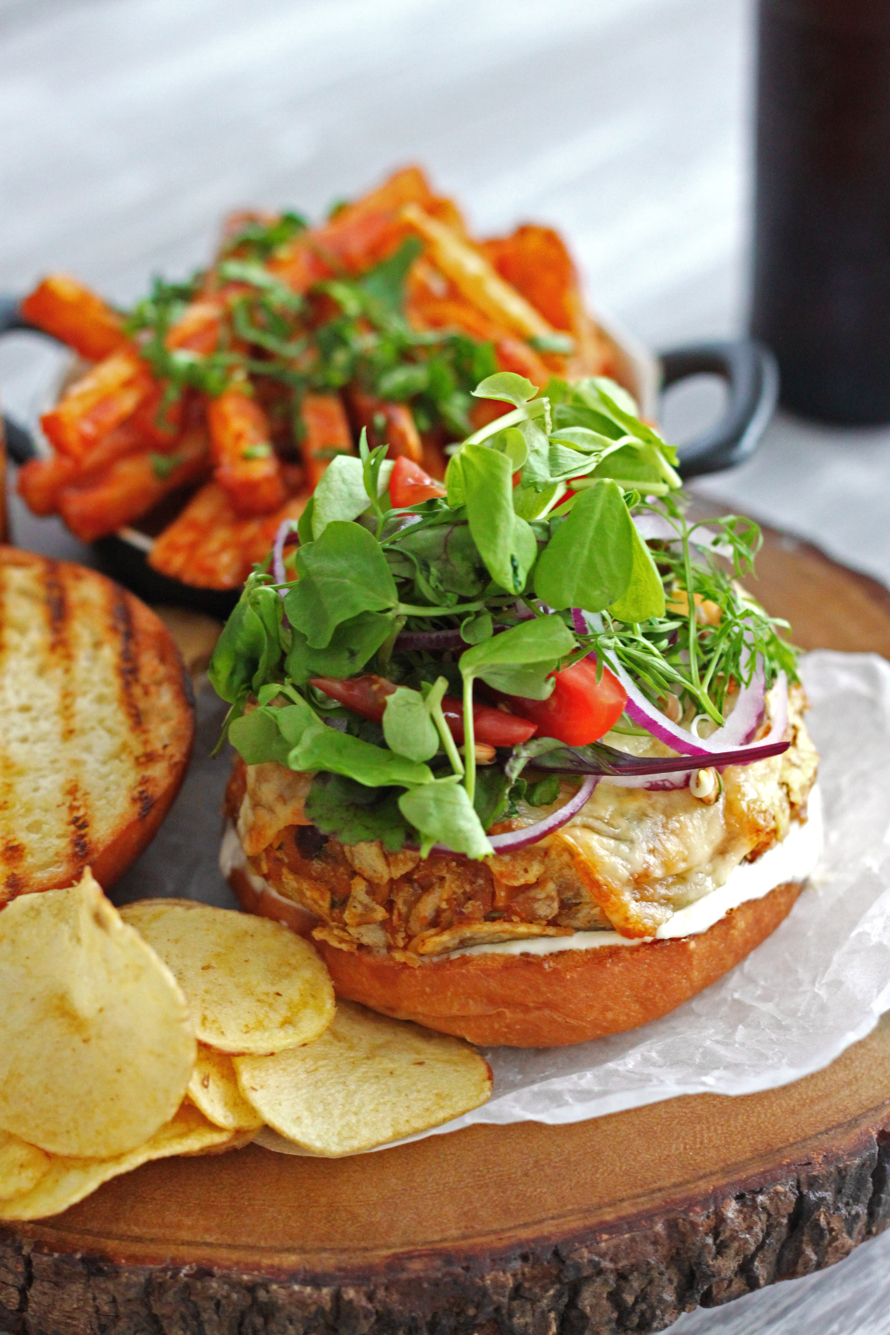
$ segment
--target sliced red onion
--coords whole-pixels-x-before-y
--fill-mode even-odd
[[[525,828],[500,834],[489,836],[490,843],[496,852],[515,851],[537,842],[565,824],[582,808],[592,795],[599,780],[597,776],[588,775],[575,795],[556,811],[543,820]]]
[[[287,575],[284,563],[283,553],[289,534],[297,530],[297,521],[291,518],[282,521],[277,531],[273,546],[272,559],[273,578],[277,584],[287,583]]]
[[[742,687],[733,710],[726,723],[708,738],[701,738],[670,720],[649,701],[621,664],[613,658],[608,658],[607,663],[611,671],[617,676],[627,693],[626,713],[633,722],[643,727],[659,740],[684,755],[714,758],[747,742],[762,716],[765,696],[763,671],[759,662],[748,684]],[[770,732],[770,741],[782,735],[787,724],[787,677],[781,672],[778,679],[777,717]],[[575,630],[582,635],[589,631],[585,615],[580,609],[573,609],[572,613]],[[779,734],[778,725],[781,721],[783,725]]]
[[[401,632],[395,642],[394,648],[398,651],[443,651],[467,647],[459,628],[451,628],[437,631]]]

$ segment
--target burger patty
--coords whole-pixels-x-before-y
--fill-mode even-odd
[[[304,816],[303,805],[312,779],[274,763],[247,767],[238,760],[227,792],[227,810],[238,831],[251,871],[319,919],[313,934],[345,950],[376,949],[412,963],[470,945],[589,930],[615,930],[627,938],[648,938],[675,913],[725,883],[742,860],[752,861],[785,836],[792,820],[806,820],[806,801],[815,779],[818,757],[803,722],[806,698],[798,686],[790,694],[788,736],[791,746],[783,756],[724,770],[722,794],[711,805],[695,798],[688,787],[665,791],[624,788],[604,780],[578,814],[559,830],[532,846],[478,861],[437,853],[422,860],[416,848],[390,853],[377,841],[346,845],[319,832]],[[519,817],[494,827],[494,833],[542,820],[542,809],[521,808]],[[562,804],[573,790],[567,784],[554,807]]]

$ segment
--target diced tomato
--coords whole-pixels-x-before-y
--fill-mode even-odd
[[[313,678],[311,684],[360,716],[376,722],[382,722],[386,700],[398,687],[373,673],[348,679]],[[529,739],[537,730],[537,725],[525,718],[492,707],[476,704],[473,709],[474,735],[476,741],[499,747],[512,747]],[[464,714],[462,702],[447,695],[442,702],[444,716],[452,734],[458,742],[464,741]]]
[[[585,659],[555,674],[554,690],[546,701],[510,696],[506,697],[515,712],[537,724],[540,735],[550,737],[573,746],[585,745],[597,740],[611,729],[624,711],[627,700],[626,692],[616,677],[605,667],[598,683],[596,664],[590,659]]]
[[[406,508],[433,498],[443,497],[446,493],[445,487],[434,479],[420,466],[404,455],[400,455],[395,461],[390,478],[389,489],[392,503],[395,508]]]

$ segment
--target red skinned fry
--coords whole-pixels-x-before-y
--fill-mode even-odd
[[[82,541],[89,542],[113,532],[144,514],[170,492],[198,480],[209,468],[210,458],[206,431],[202,426],[185,430],[172,453],[164,455],[141,452],[123,457],[110,464],[103,472],[84,481],[63,488],[59,495],[59,510],[68,526]]]
[[[387,697],[398,689],[393,683],[373,674],[366,674],[355,678],[341,679],[319,677],[311,679],[311,684],[361,716],[376,722],[382,722]],[[537,724],[489,706],[474,704],[473,713],[475,741],[495,746],[515,746],[527,740],[537,731]],[[446,695],[442,702],[443,714],[453,737],[459,742],[464,741],[464,714],[462,702]]]
[[[217,397],[207,401],[207,414],[216,479],[229,495],[235,512],[243,516],[267,514],[275,510],[285,501],[286,493],[280,463],[272,445],[269,424],[265,413],[249,391],[246,383],[238,381]]]
[[[147,367],[133,350],[124,348],[105,358],[68,389],[53,409],[40,418],[44,432],[55,449],[78,462],[107,434],[126,420],[150,392],[154,383]]]
[[[341,398],[336,394],[306,394],[302,400],[301,411],[304,433],[300,444],[308,488],[313,492],[335,453],[354,454],[355,450],[348,419]]]
[[[21,303],[21,311],[25,318],[40,329],[65,343],[81,356],[92,361],[99,361],[127,343],[121,318],[94,292],[65,274],[52,274],[41,282]]]

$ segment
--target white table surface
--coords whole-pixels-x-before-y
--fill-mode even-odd
[[[553,223],[569,238],[593,299],[654,348],[741,331],[745,320],[749,198],[752,11],[746,0],[250,0],[0,0],[0,290],[21,292],[49,269],[67,269],[122,303],[141,294],[152,271],[180,276],[206,259],[220,215],[238,204],[291,205],[316,216],[333,199],[358,193],[399,163],[421,161],[444,192],[456,194],[481,232],[495,232],[527,218]],[[779,415],[751,463],[700,485],[702,491],[816,541],[838,558],[890,584],[890,430],[829,430]],[[720,1310],[689,1313],[672,1328],[680,1335],[808,1330],[808,1335],[890,1335],[890,1232],[829,1271],[753,1294]],[[33,421],[59,358],[23,335],[0,346],[0,385],[5,409]],[[83,558],[84,550],[53,521],[35,521],[14,505],[15,536],[24,545]],[[713,392],[689,388],[668,408],[668,424],[687,433],[715,401]]]

